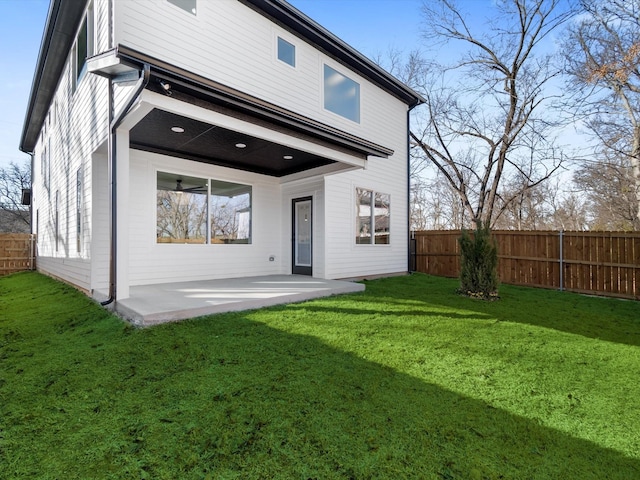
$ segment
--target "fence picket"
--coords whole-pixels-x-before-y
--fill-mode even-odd
[[[32,235],[28,234],[0,234],[0,276],[21,271],[34,269],[35,263]]]
[[[533,286],[545,288],[562,288],[569,291],[634,299],[640,300],[640,232],[577,232],[537,231],[492,231],[498,245],[498,272],[501,283]],[[457,277],[459,273],[459,252],[458,241],[461,231],[418,231],[413,233],[415,240],[415,263],[417,271],[445,277]]]

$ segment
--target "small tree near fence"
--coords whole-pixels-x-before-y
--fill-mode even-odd
[[[459,292],[464,295],[487,300],[493,300],[498,299],[498,280],[497,267],[498,263],[497,244],[491,237],[491,232],[488,224],[478,221],[473,237],[464,229],[459,239],[461,259],[460,279],[461,283]]]

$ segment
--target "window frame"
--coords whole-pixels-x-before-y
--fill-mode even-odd
[[[298,68],[297,67],[297,45],[285,38],[281,35],[276,35],[276,58],[279,62],[288,66],[294,69]],[[281,58],[280,54],[280,50],[281,42],[287,46],[291,46],[293,55],[293,63],[289,63],[286,59]]]
[[[356,246],[365,245],[391,245],[391,239],[390,225],[391,219],[391,194],[380,192],[369,188],[355,187],[355,205],[356,209],[355,218],[355,233],[354,237]],[[386,197],[385,213],[378,214],[377,209],[378,199],[382,197]],[[362,229],[363,225],[360,220],[368,218],[368,223],[364,222],[364,226],[369,225],[369,230],[368,234],[362,235]],[[360,203],[361,193],[369,193],[369,204],[364,203]],[[368,216],[361,215],[360,206],[367,206],[369,210]],[[386,228],[384,228],[384,220],[386,217]],[[382,228],[378,228],[379,224]],[[368,239],[368,241],[363,240]]]
[[[323,63],[322,72],[322,90],[323,94],[322,103],[324,110],[332,113],[357,124],[361,124],[361,87],[360,83],[354,80],[337,69],[327,63]],[[341,108],[333,106],[335,104],[342,105],[346,104],[345,99],[339,97],[344,97],[344,93],[339,90],[330,93],[327,74],[330,69],[331,76],[335,78],[336,76],[340,77],[341,90],[348,89],[349,86],[355,86],[356,94],[353,98],[355,99],[355,105],[352,106],[355,110],[355,115],[350,115]],[[338,96],[337,101],[332,101],[331,97]]]
[[[57,253],[59,252],[60,234],[60,217],[59,213],[60,201],[60,190],[56,190],[55,194],[54,217],[54,226],[55,248],[55,252]]]
[[[194,8],[193,8],[189,10],[182,5],[181,4],[180,0],[166,0],[166,4],[167,3],[177,8],[183,12],[188,14],[194,17],[197,17],[198,8],[197,3],[198,0],[193,0],[193,2]]]
[[[95,54],[95,23],[93,2],[90,2],[84,15],[82,21],[76,34],[71,53],[71,90],[73,94],[77,90],[78,86],[86,75],[87,71],[87,59]],[[84,45],[85,55],[83,59],[79,59],[79,45]]]
[[[253,241],[253,184],[214,178],[206,175],[194,176],[158,169],[156,173],[156,222],[156,244],[177,244],[220,245],[250,245]],[[197,208],[201,208],[196,231],[200,231],[204,224],[205,236],[193,237],[190,242],[189,237],[173,237],[160,232],[168,227],[164,224],[160,225],[161,215],[161,207],[168,210],[175,208],[173,202],[177,200],[177,207],[190,207],[192,203],[181,203],[180,200],[185,198],[185,194],[195,194],[203,196],[195,201]],[[237,205],[233,212],[233,217],[224,217],[231,224],[232,234],[236,236],[243,231],[246,235],[239,238],[231,236],[225,238],[224,231],[219,228],[220,224],[214,224],[214,211],[225,213],[231,210],[221,210],[228,206],[232,198],[248,195],[248,205]],[[179,181],[182,186],[185,181],[185,187],[178,195],[171,194],[165,199],[165,195],[160,192],[178,192],[178,189],[170,188],[172,183]],[[200,189],[206,185],[206,191],[195,191],[195,187],[189,185],[203,184]],[[225,198],[230,199],[221,205],[213,201]],[[232,191],[233,195],[224,195],[225,188],[228,194]],[[186,236],[191,232],[187,226]],[[186,201],[191,202],[191,198],[187,196]],[[168,205],[160,204],[166,200]],[[248,221],[244,214],[248,213]]]
[[[82,240],[83,232],[82,215],[84,200],[83,196],[84,188],[84,183],[83,172],[82,168],[78,168],[76,176],[76,248],[78,253],[82,253]]]

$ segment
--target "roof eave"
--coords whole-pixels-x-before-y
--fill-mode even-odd
[[[39,133],[54,95],[72,45],[75,38],[76,31],[86,8],[86,1],[75,1],[51,0],[33,79],[19,147],[22,152],[31,153],[35,147]]]
[[[330,55],[361,74],[401,100],[411,108],[423,103],[426,101],[423,97],[375,63],[284,0],[238,0],[241,2],[286,27],[322,49]]]
[[[125,65],[130,68],[135,66],[150,65],[152,78],[160,79],[167,79],[172,83],[179,82],[189,89],[199,90],[213,99],[222,100],[239,109],[265,119],[286,125],[291,128],[319,137],[366,155],[387,158],[393,155],[395,151],[391,149],[351,134],[248,94],[165,62],[127,47],[120,45],[110,53],[109,59],[105,58],[98,62],[98,56],[89,63],[95,64],[96,68],[90,65],[90,69],[96,74],[108,75],[105,69],[110,69],[114,65]],[[98,66],[100,62],[103,66],[102,72]]]

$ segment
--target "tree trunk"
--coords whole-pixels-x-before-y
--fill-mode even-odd
[[[640,228],[640,126],[636,126],[634,129],[634,134],[632,150],[630,161],[631,161],[632,172],[635,183],[635,195],[637,206],[636,216],[638,221],[638,225]]]

